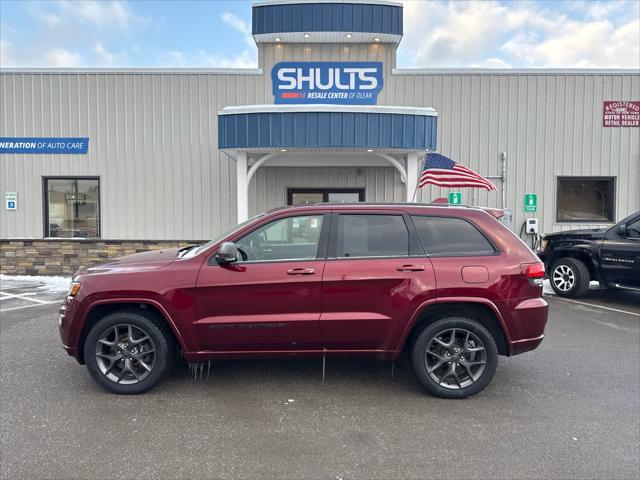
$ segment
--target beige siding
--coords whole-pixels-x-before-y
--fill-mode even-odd
[[[392,73],[396,51],[383,45],[352,45],[347,51],[342,45],[264,45],[259,55],[264,74],[240,74],[169,72],[144,73],[122,72],[36,73],[5,72],[0,75],[0,136],[90,136],[89,155],[0,155],[0,192],[18,191],[19,212],[0,211],[0,238],[43,237],[42,176],[97,175],[101,182],[101,228],[104,239],[194,239],[211,237],[236,222],[235,162],[217,149],[217,112],[225,106],[272,103],[270,72],[274,63],[286,60],[383,60],[385,85],[378,104],[433,107],[439,112],[438,151],[486,175],[500,175],[500,151],[508,154],[507,206],[514,210],[516,227],[523,221],[523,193],[537,192],[543,232],[576,227],[572,224],[555,224],[555,178],[560,175],[599,175],[616,177],[616,211],[618,219],[640,208],[640,128],[602,128],[601,120],[603,100],[640,100],[640,74],[481,73]],[[287,186],[366,186],[368,200],[403,201],[404,187],[393,168],[377,167],[350,168],[266,167],[259,169],[250,186],[250,212],[283,204]],[[501,206],[500,181],[496,180],[499,192],[463,191],[464,202],[493,206]],[[449,190],[427,187],[417,197],[424,202],[447,194]]]

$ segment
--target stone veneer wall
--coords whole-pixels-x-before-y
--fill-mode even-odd
[[[180,247],[196,243],[202,243],[202,241],[109,240],[81,240],[55,239],[37,240],[16,239],[6,240],[2,239],[0,243],[0,273],[5,274],[50,275],[61,275],[70,276],[80,268],[94,265],[115,257],[164,248]]]

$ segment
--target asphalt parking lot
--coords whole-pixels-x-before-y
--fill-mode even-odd
[[[62,350],[57,331],[57,304],[62,295],[37,285],[5,285],[0,295],[0,376],[1,478],[22,478],[428,478],[433,477],[504,478],[639,478],[640,466],[640,294],[592,291],[579,304],[549,296],[551,311],[546,340],[536,352],[501,360],[493,382],[481,395],[462,401],[441,400],[424,394],[405,362],[396,363],[393,377],[390,363],[360,360],[332,360],[327,363],[326,380],[322,382],[321,360],[241,361],[215,362],[210,377],[194,380],[186,366],[175,371],[172,376],[146,395],[131,397],[116,396],[103,392],[80,366]]]

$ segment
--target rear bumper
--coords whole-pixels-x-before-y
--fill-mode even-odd
[[[517,355],[529,351],[536,349],[541,343],[544,338],[544,333],[538,337],[513,341],[511,345],[511,351],[512,355]]]
[[[512,355],[515,355],[538,348],[544,337],[544,330],[547,322],[548,314],[548,304],[542,297],[530,298],[522,301],[511,311],[512,321],[510,331],[511,336],[510,349]]]

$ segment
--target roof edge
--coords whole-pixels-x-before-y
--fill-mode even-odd
[[[391,70],[393,75],[418,75],[469,74],[489,74],[500,75],[523,74],[537,74],[541,75],[550,74],[577,75],[582,74],[640,74],[640,69],[558,69],[536,68],[512,68],[495,69],[485,68],[395,68]]]
[[[0,73],[23,73],[46,74],[75,74],[73,73],[102,74],[135,73],[148,74],[162,73],[179,74],[218,74],[229,75],[234,74],[261,75],[265,72],[260,68],[155,68],[151,67],[133,68],[32,68],[28,67],[4,68],[0,68]]]
[[[438,117],[438,112],[434,109],[430,107],[419,107],[376,105],[351,105],[329,104],[306,104],[302,105],[288,104],[263,104],[257,105],[228,106],[218,111],[218,115],[227,115],[257,113],[280,113],[303,112],[334,112],[357,113],[368,113],[391,114],[414,115]]]

